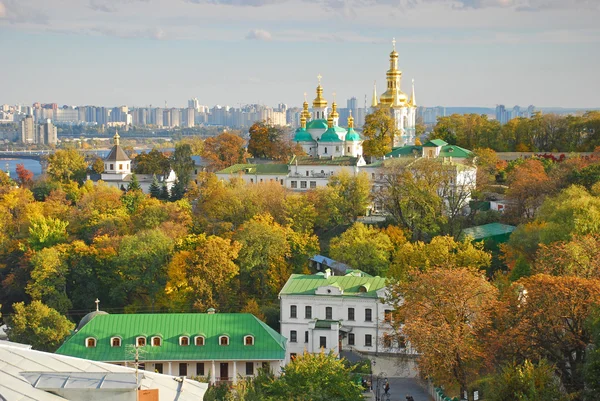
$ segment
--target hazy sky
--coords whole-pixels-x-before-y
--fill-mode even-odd
[[[347,97],[356,96],[362,105],[365,93],[370,101],[374,79],[380,95],[384,88],[392,37],[396,37],[405,92],[410,92],[410,79],[415,79],[418,105],[492,106],[496,104],[577,107],[600,107],[600,0],[56,0],[0,0],[0,103],[43,103],[148,106],[185,106],[189,98],[196,97],[205,105],[252,103],[301,105],[305,91],[312,100],[319,73],[328,101],[336,91],[338,102],[344,108]]]

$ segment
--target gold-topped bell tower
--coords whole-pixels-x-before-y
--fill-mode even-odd
[[[393,49],[390,55],[390,67],[386,74],[387,87],[385,92],[380,96],[380,104],[390,107],[400,107],[406,105],[407,101],[407,97],[401,90],[401,81],[402,73],[398,68],[398,61],[399,55],[395,48],[396,40],[392,39]]]
[[[318,85],[316,89],[317,96],[313,101],[313,114],[314,112],[313,119],[327,119],[327,102],[323,96],[323,88],[321,85],[321,81],[322,77],[320,74],[317,76],[318,80]]]

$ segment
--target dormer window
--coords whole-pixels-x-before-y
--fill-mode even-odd
[[[253,345],[254,345],[254,337],[252,335],[248,335],[244,337],[244,345],[248,346]]]
[[[119,337],[112,337],[111,340],[111,347],[120,347],[121,345],[121,338]]]
[[[195,345],[198,346],[204,346],[205,344],[205,338],[202,336],[196,336],[195,339]]]
[[[85,341],[86,347],[91,348],[97,347],[96,346],[96,339],[92,337],[87,337]]]
[[[179,342],[180,346],[189,346],[190,342],[189,337],[187,336],[182,336],[179,338]]]
[[[136,339],[136,344],[139,348],[140,347],[146,346],[146,337],[142,336],[138,336]]]
[[[156,346],[161,346],[162,344],[162,338],[159,336],[153,336],[151,340],[151,343],[153,347]]]
[[[229,344],[229,337],[225,335],[223,335],[219,337],[219,344],[222,346],[228,346]]]

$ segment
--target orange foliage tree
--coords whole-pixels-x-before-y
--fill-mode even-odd
[[[204,147],[201,156],[208,161],[210,171],[217,171],[238,163],[245,163],[246,161],[247,155],[244,149],[244,139],[237,135],[225,132],[215,137],[208,138],[204,143]]]
[[[509,189],[506,194],[511,203],[507,211],[512,221],[519,222],[523,220],[528,220],[533,218],[535,213],[547,195],[551,194],[554,185],[552,181],[545,171],[542,163],[537,160],[530,159],[519,165],[508,175],[508,180]]]

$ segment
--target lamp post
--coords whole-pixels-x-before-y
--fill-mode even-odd
[[[373,369],[376,364],[376,362],[375,360],[371,360],[370,373],[370,390],[373,391]]]

